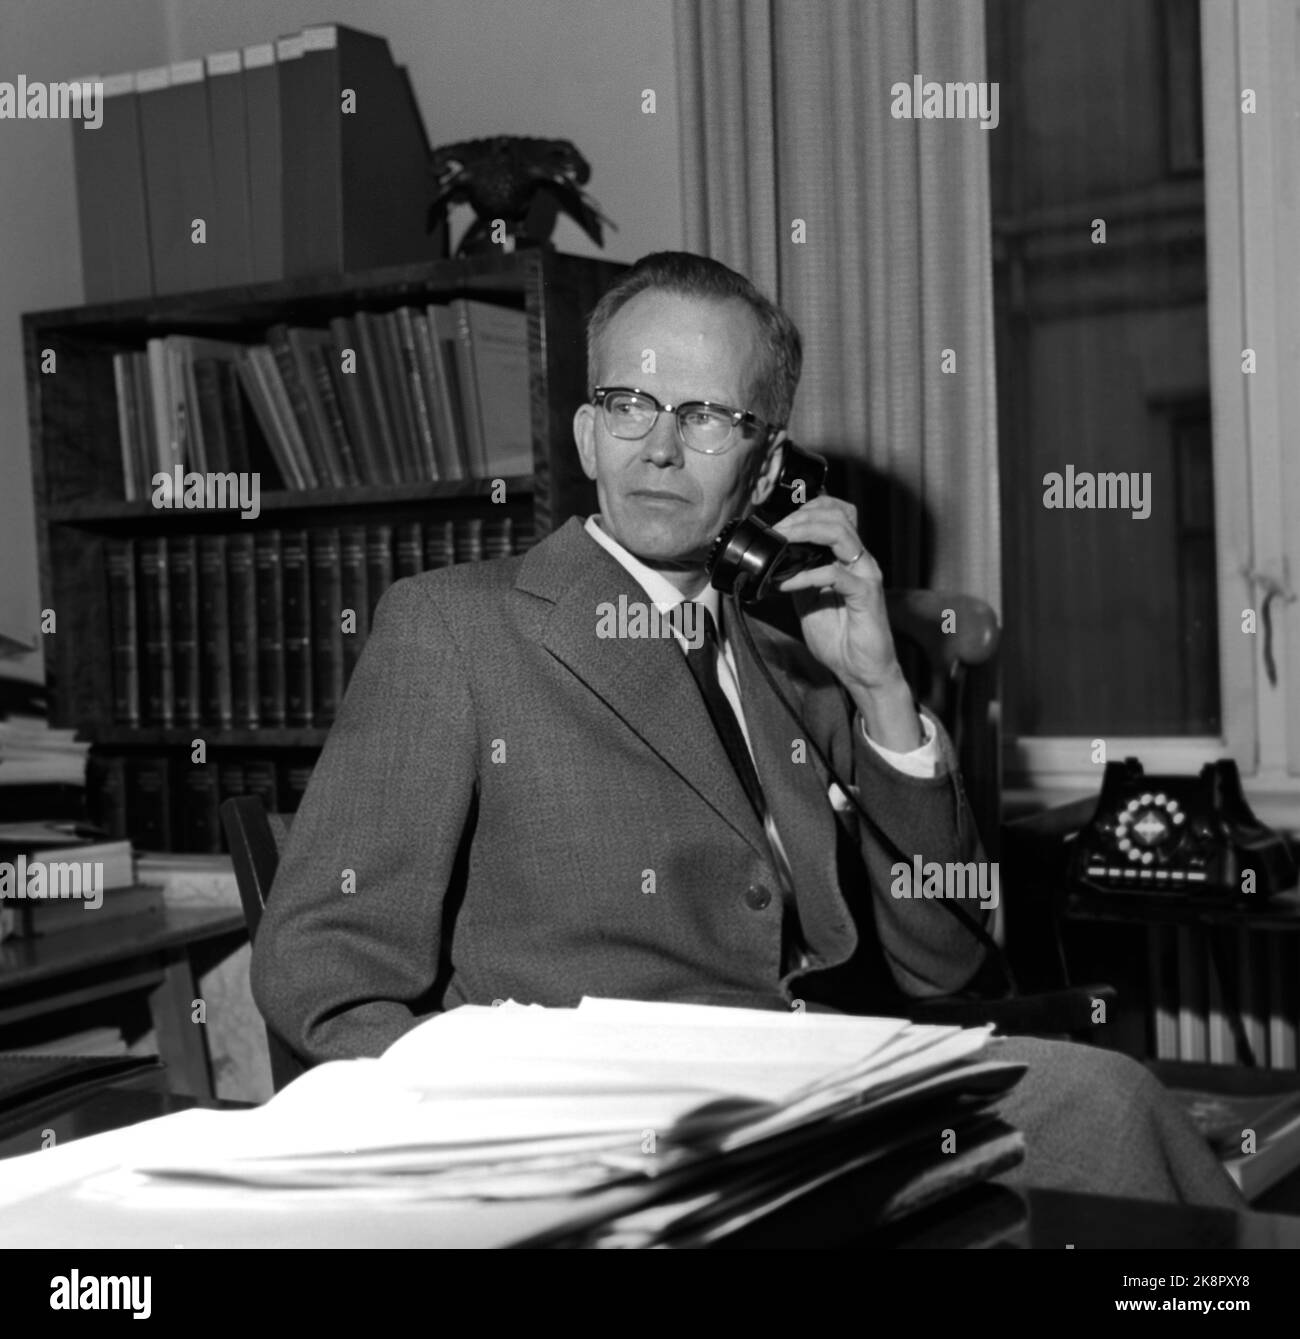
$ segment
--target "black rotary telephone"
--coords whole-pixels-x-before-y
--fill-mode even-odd
[[[767,502],[747,517],[735,518],[724,527],[714,542],[705,565],[713,587],[748,604],[762,600],[778,582],[797,573],[835,561],[833,553],[825,546],[792,543],[772,528],[774,523],[823,491],[828,465],[824,457],[785,441],[782,468]]]
[[[1244,906],[1261,903],[1271,895],[1296,883],[1297,862],[1286,839],[1258,822],[1244,797],[1236,764],[1230,758],[1205,764],[1199,775],[1146,776],[1137,758],[1107,764],[1097,808],[1091,821],[1074,842],[1070,865],[1070,886],[1080,892],[1098,894],[1134,893],[1236,902]],[[1254,900],[1247,895],[1247,871],[1254,871]]]

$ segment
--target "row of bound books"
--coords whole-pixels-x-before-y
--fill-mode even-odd
[[[249,794],[259,795],[269,812],[292,813],[297,809],[312,773],[312,763],[243,755],[196,764],[186,755],[140,754],[116,755],[94,750],[90,757],[87,773],[88,802],[98,824],[114,838],[128,838],[138,851],[216,853],[227,849],[219,818],[219,807],[226,799]]]
[[[263,488],[305,489],[531,475],[533,462],[527,321],[524,311],[460,298],[450,303],[337,316],[326,330],[275,324],[257,346],[177,334],[149,340],[144,351],[122,351],[113,358],[125,500],[151,499],[158,506],[183,506],[186,473],[261,473]]]
[[[405,69],[395,64],[385,38],[330,23],[236,50],[103,78],[102,123],[93,133],[73,119],[72,129],[86,301],[95,303],[365,269],[435,258],[445,247],[445,235],[429,234],[426,217],[430,196],[427,138]]]
[[[354,524],[335,527],[269,529],[242,533],[117,538],[106,541],[114,721],[129,726],[238,728],[326,726],[332,722],[367,635],[376,603],[394,579],[453,564],[506,556],[527,546],[529,534],[508,515],[422,522]]]

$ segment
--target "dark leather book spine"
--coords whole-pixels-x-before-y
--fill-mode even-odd
[[[127,812],[125,763],[122,756],[106,755],[92,748],[87,761],[88,812],[93,822],[103,829],[110,839],[118,840],[127,837]]]
[[[112,680],[114,712],[113,718],[116,723],[134,726],[141,725],[135,551],[135,542],[130,539],[108,539],[105,546],[109,593]]]
[[[411,394],[405,370],[397,319],[393,313],[380,313],[375,318],[382,368],[395,430],[395,438],[399,455],[400,479],[407,482],[419,482],[424,477]]]
[[[405,388],[411,408],[420,479],[437,481],[440,477],[431,411],[427,397],[418,351],[413,318],[415,314],[410,307],[401,307],[392,314],[395,326]]]
[[[333,455],[341,470],[344,486],[355,486],[362,482],[355,455],[334,383],[330,364],[331,350],[317,342],[305,346],[304,351],[317,397],[326,422]]]
[[[273,813],[279,811],[279,802],[277,768],[274,762],[263,759],[246,761],[243,767],[246,793],[261,798],[267,811]]]
[[[320,726],[333,723],[342,699],[344,676],[344,634],[342,630],[343,591],[342,586],[341,541],[338,529],[330,527],[313,531],[311,537],[311,573],[313,673],[313,724]]]
[[[257,473],[261,492],[280,490],[288,487],[245,394],[240,374],[234,363],[217,359],[216,369],[222,416],[223,435],[230,462],[229,468],[241,473]]]
[[[266,727],[283,727],[287,719],[284,605],[280,531],[268,530],[256,533],[254,540],[254,558],[256,573],[257,639],[257,662],[259,689],[259,723]]]
[[[423,537],[419,521],[398,523],[395,530],[395,575],[400,578],[418,575],[423,568]]]
[[[309,446],[314,460],[319,462],[321,481],[328,486],[343,487],[347,484],[341,456],[337,452],[329,421],[320,397],[309,355],[309,348],[313,340],[319,337],[317,332],[297,327],[284,327],[284,335],[291,353],[297,386],[301,392],[307,418],[301,422],[303,435]]]
[[[380,448],[374,435],[377,431],[366,378],[361,365],[361,353],[354,322],[344,317],[336,317],[330,323],[333,345],[332,357],[339,402],[360,482],[364,484],[378,484],[388,482]],[[344,370],[344,358],[348,353],[351,371]]]
[[[364,379],[368,402],[374,413],[375,436],[379,447],[379,460],[382,473],[377,477],[376,482],[388,484],[402,482],[401,452],[397,441],[396,410],[389,402],[389,391],[385,374],[378,314],[359,311],[354,318],[358,344],[358,374]]]
[[[431,323],[427,312],[412,311],[412,323],[421,375],[424,385],[434,446],[436,452],[439,478],[449,480],[461,479],[462,473],[455,445],[455,431],[450,419],[450,408],[443,384],[444,373],[435,343]]]
[[[460,359],[458,350],[457,323],[449,305],[435,302],[426,308],[435,359],[435,374],[441,372],[440,385],[446,396],[450,440],[458,463],[457,478],[476,478],[475,467],[470,454],[466,404],[460,381]]]
[[[173,679],[175,691],[175,723],[180,726],[197,727],[202,720],[199,653],[199,595],[196,540],[194,535],[172,536],[168,541],[169,577],[169,593],[171,612]]]
[[[140,409],[141,417],[139,448],[140,455],[137,463],[138,477],[145,490],[143,495],[148,496],[152,491],[152,477],[158,469],[159,453],[157,438],[157,424],[153,407],[153,396],[148,354],[144,352],[136,352],[131,355],[135,399]]]
[[[383,594],[392,583],[394,578],[392,535],[392,526],[387,523],[375,523],[366,528],[366,552],[368,611],[368,623],[373,624],[374,610]]]
[[[216,853],[221,851],[221,830],[218,810],[220,801],[218,767],[215,763],[193,764],[186,759],[181,765],[179,826],[182,850],[195,853]]]
[[[198,356],[193,363],[193,374],[197,397],[201,438],[203,442],[206,467],[210,471],[223,473],[240,467],[233,465],[225,433],[225,421],[218,370],[223,360]]]
[[[327,486],[337,482],[331,469],[323,444],[319,441],[304,388],[289,339],[287,326],[282,323],[268,328],[266,336],[266,344],[272,355],[297,431],[296,438],[291,438],[294,448],[305,453],[305,460],[299,460],[300,469],[305,463],[307,484],[311,487]]]
[[[276,469],[286,488],[300,490],[312,486],[303,471],[287,427],[282,421],[277,403],[269,381],[270,372],[275,370],[274,357],[267,348],[248,348],[239,356],[236,367],[245,402],[252,410],[259,429],[257,436],[275,460]]]
[[[507,515],[485,518],[483,528],[483,555],[486,560],[510,556],[513,551],[513,518]]]
[[[291,763],[282,764],[280,783],[280,796],[283,813],[295,813],[299,806],[309,784],[312,770],[310,765]]]
[[[227,537],[219,534],[203,534],[198,541],[199,583],[199,623],[202,719],[207,724],[230,730],[234,724],[228,570]]]
[[[484,520],[478,517],[469,517],[456,520],[454,527],[454,554],[456,563],[480,561],[484,556],[483,537]]]
[[[311,636],[311,564],[307,532],[301,528],[282,531],[281,558],[283,598],[283,628],[286,695],[285,706],[285,723],[290,726],[312,726],[313,694],[313,652]]]
[[[425,571],[451,566],[454,562],[454,522],[450,520],[426,521],[423,526],[423,563]]]
[[[347,685],[363,648],[370,627],[370,604],[367,593],[367,559],[365,526],[348,524],[339,529],[339,552],[341,575],[341,608],[352,611],[354,618],[354,631],[342,635],[343,687]]]
[[[129,838],[138,850],[167,852],[174,849],[171,759],[164,755],[149,755],[126,758],[127,825]]]
[[[258,614],[254,535],[250,532],[240,532],[227,537],[227,571],[233,726],[237,728],[257,727],[260,719],[260,705],[258,647]]]
[[[122,467],[122,496],[125,501],[136,501],[148,496],[151,490],[143,486],[148,480],[141,480],[139,467],[140,413],[136,397],[131,353],[116,353],[112,358],[118,422],[120,452]]]
[[[145,700],[142,720],[145,725],[168,727],[175,722],[175,702],[171,638],[168,557],[165,537],[149,536],[138,540],[140,610],[143,680]]]

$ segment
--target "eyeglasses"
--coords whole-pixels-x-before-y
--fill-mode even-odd
[[[649,434],[662,412],[674,413],[679,438],[686,447],[705,454],[722,454],[736,443],[738,427],[744,429],[743,437],[760,429],[769,440],[779,429],[765,422],[752,413],[707,401],[689,401],[675,405],[662,403],[653,395],[636,388],[612,387],[596,387],[591,401],[602,409],[605,426],[614,437],[626,440],[641,440]]]

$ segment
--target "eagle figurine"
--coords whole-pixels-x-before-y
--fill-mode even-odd
[[[516,136],[499,136],[443,146],[433,153],[430,166],[438,190],[429,210],[427,226],[431,231],[442,218],[448,204],[468,203],[477,215],[458,245],[459,255],[484,250],[500,242],[490,236],[495,219],[502,219],[516,246],[547,246],[557,215],[561,211],[570,216],[597,245],[604,246],[602,225],[615,226],[601,212],[596,202],[580,188],[590,179],[590,166],[570,141]]]

